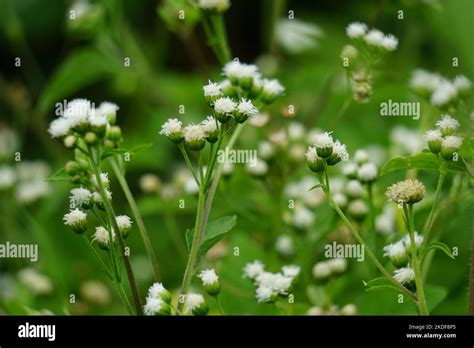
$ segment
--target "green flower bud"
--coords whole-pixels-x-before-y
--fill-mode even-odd
[[[68,161],[66,164],[65,169],[66,173],[71,176],[72,176],[81,172],[81,168],[79,164],[77,162],[73,161]]]
[[[99,139],[96,134],[90,131],[91,132],[87,132],[84,136],[84,139],[86,143],[87,144],[93,146],[97,144],[99,140]]]
[[[76,136],[72,135],[68,135],[63,139],[63,143],[65,147],[70,149],[71,148],[75,147],[77,140]]]
[[[121,130],[119,126],[109,126],[106,133],[106,138],[115,142],[117,142],[117,143],[122,141],[122,134]]]
[[[206,290],[207,293],[211,296],[216,296],[219,294],[220,290],[220,283],[218,279],[218,277],[213,269],[207,269],[209,270],[204,270],[200,273],[198,277],[201,278],[203,285]]]

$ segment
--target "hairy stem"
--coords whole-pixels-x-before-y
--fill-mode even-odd
[[[147,252],[150,261],[152,265],[156,281],[159,281],[160,277],[158,263],[153,249],[152,244],[142,218],[135,200],[131,192],[127,182],[124,176],[118,166],[116,161],[110,161],[115,174],[124,193],[135,219]]]
[[[417,253],[414,234],[414,221],[413,204],[408,204],[406,211],[406,218],[408,222],[409,228],[409,233],[411,250],[412,258],[412,265],[415,275],[415,282],[417,290],[416,292],[418,297],[417,305],[419,309],[420,315],[429,315],[424,293],[422,276],[421,275],[420,263],[418,258]]]

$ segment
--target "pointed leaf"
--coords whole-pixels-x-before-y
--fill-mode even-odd
[[[223,235],[228,232],[236,225],[237,218],[236,214],[231,216],[227,216],[208,223],[203,240],[201,244],[199,252],[201,255],[205,255],[209,249],[210,249],[225,236]]]
[[[400,292],[400,289],[392,283],[389,279],[385,277],[383,277],[379,278],[373,279],[367,282],[363,281],[364,286],[366,287],[366,291],[371,291],[385,289],[391,289]]]
[[[421,260],[422,259],[427,255],[428,251],[437,249],[442,251],[448,256],[453,259],[455,259],[454,255],[453,255],[451,250],[448,245],[445,244],[441,242],[431,242],[424,250],[421,256]]]

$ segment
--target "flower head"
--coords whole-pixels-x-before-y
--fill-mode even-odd
[[[237,107],[237,114],[235,115],[235,119],[238,123],[242,123],[248,119],[248,118],[257,114],[258,113],[258,109],[254,106],[250,100],[242,99],[239,103]]]
[[[449,115],[443,115],[442,119],[438,121],[437,120],[436,126],[440,129],[441,133],[443,136],[452,135],[459,126],[459,122],[455,119],[453,118]]]
[[[72,127],[71,121],[67,119],[62,117],[59,117],[51,122],[48,131],[52,138],[61,138],[67,135]]]
[[[98,226],[93,236],[92,240],[94,243],[94,241],[98,243],[100,248],[106,250],[107,250],[111,247],[109,247],[110,241],[109,231],[105,228],[102,226]],[[112,231],[112,239],[115,239],[115,234],[113,230]]]
[[[372,46],[379,47],[383,47],[384,35],[380,30],[375,29],[371,29],[364,37],[365,42],[370,45]]]
[[[308,167],[314,172],[322,172],[324,169],[323,159],[320,157],[318,155],[316,147],[314,147],[310,146],[307,150],[305,154],[305,156],[307,160]]]
[[[299,267],[301,266],[293,265],[282,266],[282,272],[284,276],[294,278],[298,276],[300,272],[301,268]]]
[[[171,313],[171,309],[169,305],[162,300],[161,298],[160,298],[151,297],[147,298],[146,303],[144,307],[144,314],[148,316],[161,315],[168,315]]]
[[[363,37],[366,33],[367,29],[367,25],[363,23],[357,22],[353,22],[347,26],[346,31],[347,36],[352,39],[359,38]]]
[[[332,154],[328,157],[327,161],[328,165],[334,165],[340,162],[341,161],[347,161],[349,158],[348,151],[347,153],[346,145],[341,143],[339,140],[336,140],[333,145],[333,147]]]
[[[72,206],[78,208],[84,207],[86,208],[90,207],[91,199],[92,198],[92,194],[89,190],[82,187],[78,188],[75,188],[70,191],[70,201]]]
[[[416,179],[407,179],[394,184],[390,186],[387,190],[386,194],[390,199],[396,203],[401,204],[412,204],[420,201],[423,199],[425,192],[425,186],[421,182]]]
[[[87,228],[87,214],[77,208],[73,210],[72,210],[68,213],[64,215],[63,219],[66,226],[70,226],[73,230],[75,232],[79,234],[84,233]]]
[[[442,80],[438,85],[431,96],[431,104],[440,108],[444,107],[452,102],[456,98],[457,94],[457,90],[454,85],[450,82],[446,80]]]
[[[218,139],[218,133],[217,135],[218,127],[218,121],[212,116],[207,116],[207,118],[202,121],[200,125],[201,125],[202,130],[205,132],[206,136],[206,140],[212,143],[216,142]]]
[[[278,80],[274,79],[263,79],[262,82],[262,98],[266,103],[270,103],[274,101],[276,98],[284,93],[285,89],[280,83]]]
[[[370,162],[366,163],[364,163],[358,170],[358,177],[361,182],[369,183],[374,181],[377,177],[377,169],[376,165]]]
[[[206,315],[209,310],[207,303],[205,302],[204,297],[200,294],[199,294],[190,293],[186,295],[186,310],[191,313],[195,315]]]
[[[220,83],[214,83],[210,81],[207,85],[203,86],[203,90],[205,98],[210,102],[211,102],[223,95],[223,92],[222,92]]]
[[[158,282],[156,282],[149,288],[148,293],[148,299],[160,299],[166,303],[170,303],[172,299],[170,294],[168,290],[164,287],[162,283]]]
[[[414,239],[415,245],[417,250],[419,250],[424,240],[424,239],[423,235],[418,234],[415,230],[414,235]],[[408,254],[411,254],[411,242],[409,234],[407,234],[402,240],[404,244]]]
[[[162,130],[161,128],[160,134],[165,136],[175,143],[179,143],[183,141],[184,135],[183,137],[182,122],[175,118],[173,119],[168,119],[162,126]]]
[[[386,256],[390,258],[395,267],[401,267],[406,265],[408,259],[405,244],[403,240],[400,241],[396,243],[387,245],[383,248],[384,252],[384,256]]]
[[[194,151],[198,151],[202,149],[205,145],[206,133],[201,125],[190,124],[184,128],[184,140],[186,144],[190,149]]]
[[[385,35],[382,41],[381,45],[385,50],[389,51],[393,51],[397,48],[398,44],[398,40],[394,35],[390,34],[386,35]]]
[[[261,261],[257,260],[255,260],[255,261],[251,263],[247,263],[244,268],[244,277],[251,278],[249,279],[254,279],[262,273],[264,272],[264,266]]]
[[[410,267],[405,267],[397,269],[394,272],[394,279],[399,282],[399,283],[404,284],[412,283],[415,279],[415,275],[414,270]]]
[[[275,301],[277,297],[277,295],[274,291],[272,287],[268,286],[259,286],[256,290],[256,297],[259,303],[271,303]]]
[[[328,157],[332,154],[333,150],[334,142],[331,133],[333,132],[324,132],[322,133],[316,134],[314,138],[314,144],[316,148],[318,156],[323,157]]]
[[[120,232],[121,232],[124,238],[127,238],[129,232],[132,227],[132,222],[130,218],[126,215],[121,215],[116,217],[116,222]]]
[[[215,100],[213,105],[214,109],[217,114],[217,119],[222,123],[224,123],[228,121],[237,107],[237,105],[231,98],[227,97],[223,97],[216,100]]]

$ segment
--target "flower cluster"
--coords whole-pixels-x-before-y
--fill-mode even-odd
[[[385,34],[379,30],[374,28],[369,30],[366,24],[358,22],[350,23],[346,28],[346,34],[353,42],[355,46],[351,45],[345,46],[341,53],[341,58],[348,75],[353,83],[353,97],[357,102],[364,103],[368,102],[372,93],[372,74],[371,70],[374,62],[378,62],[384,53],[396,50],[398,44],[398,40],[393,34]]]
[[[462,144],[463,138],[455,135],[456,130],[459,126],[459,122],[449,115],[444,115],[436,124],[437,128],[433,130],[428,130],[425,134],[425,139],[431,152],[435,154],[440,154],[445,159],[450,161],[454,160]]]
[[[463,75],[458,75],[451,81],[439,74],[430,72],[422,69],[417,69],[413,71],[409,84],[413,91],[426,99],[433,105],[443,110],[455,110],[460,102],[466,98],[469,95],[472,84],[470,80]]]
[[[155,283],[149,288],[148,293],[144,307],[144,314],[149,316],[162,315],[171,315],[171,295],[168,290],[164,287],[162,283]]]
[[[256,297],[259,303],[274,303],[280,297],[286,297],[290,292],[300,272],[300,267],[296,265],[283,266],[281,272],[273,273],[266,271],[264,265],[259,261],[257,260],[246,265],[243,270],[244,274],[244,277],[251,279],[256,287]]]
[[[343,144],[338,140],[334,141],[331,132],[325,132],[314,135],[314,144],[308,148],[305,154],[308,166],[309,166],[310,170],[316,173],[323,173],[327,165],[332,166],[342,161],[347,161],[349,157],[345,144]]]
[[[212,109],[212,115],[207,116],[200,124],[190,124],[183,127],[182,122],[177,119],[170,119],[163,124],[160,134],[167,137],[176,144],[184,143],[191,151],[200,151],[205,147],[206,141],[212,144],[216,143],[224,134],[224,128],[230,129],[236,124],[241,124],[256,115],[259,111],[255,105],[257,103],[271,103],[277,97],[283,93],[284,89],[277,80],[262,79],[257,66],[243,63],[234,60],[224,65],[223,72],[226,79],[218,83],[209,81],[203,88],[204,96]]]
[[[411,244],[409,235],[408,234],[399,241],[385,246],[383,250],[384,250],[384,256],[386,256],[390,259],[394,266],[398,268],[406,266],[411,256]],[[418,252],[424,240],[423,236],[415,232],[414,237],[417,253]]]

